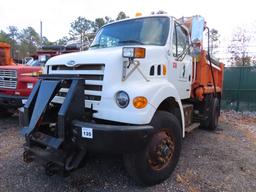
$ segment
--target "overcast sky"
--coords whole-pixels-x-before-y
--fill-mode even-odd
[[[136,12],[140,12],[144,15],[148,15],[153,11],[163,10],[169,13],[168,14],[178,18],[182,16],[201,15],[205,17],[209,27],[217,29],[223,37],[227,38],[231,36],[233,29],[237,26],[245,24],[249,26],[256,18],[255,4],[253,0],[232,0],[214,0],[210,1],[206,0],[154,0],[105,0],[103,1],[97,0],[17,0],[0,0],[0,29],[6,30],[7,26],[13,25],[18,27],[20,29],[31,26],[39,32],[40,20],[43,22],[43,35],[47,37],[50,41],[54,41],[68,34],[70,27],[70,23],[75,20],[78,16],[82,16],[88,19],[93,20],[98,17],[109,16],[114,19],[120,11],[124,11],[129,17],[134,17]]]

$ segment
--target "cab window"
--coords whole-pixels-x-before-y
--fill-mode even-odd
[[[174,28],[172,44],[172,48],[173,56],[176,57],[180,57],[186,52],[188,47],[189,47],[189,38],[187,32],[182,26],[177,23],[175,23]]]

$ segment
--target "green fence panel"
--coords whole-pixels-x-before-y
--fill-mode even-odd
[[[222,105],[222,109],[234,110],[239,111],[256,111],[256,67],[225,67],[224,74],[224,84],[223,88]]]

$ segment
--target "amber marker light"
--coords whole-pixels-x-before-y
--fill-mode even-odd
[[[141,109],[145,107],[146,107],[146,106],[148,102],[146,98],[142,96],[138,96],[140,97],[135,97],[133,100],[133,104],[135,108]]]
[[[142,15],[142,13],[141,12],[137,12],[135,15],[135,17],[143,16]]]
[[[165,64],[163,66],[163,75],[166,76],[167,70],[167,68]]]

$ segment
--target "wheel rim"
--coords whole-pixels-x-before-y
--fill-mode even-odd
[[[173,138],[170,133],[169,133],[166,131],[162,131],[155,134],[152,139],[149,146],[148,161],[150,167],[154,170],[161,170],[168,166],[172,159],[174,152],[175,147],[175,143]]]

